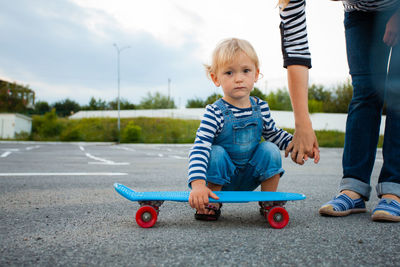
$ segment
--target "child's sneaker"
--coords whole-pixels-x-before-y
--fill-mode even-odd
[[[391,199],[383,198],[381,200],[373,211],[372,216],[372,220],[375,221],[385,221],[400,222],[400,204],[398,201]]]
[[[319,213],[322,215],[335,216],[346,216],[353,213],[361,213],[366,212],[365,203],[363,199],[362,198],[356,199],[352,199],[348,196],[344,194],[341,194],[337,196],[332,200],[325,204],[319,209]]]

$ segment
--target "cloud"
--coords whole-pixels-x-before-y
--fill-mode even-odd
[[[275,1],[261,1],[251,0],[244,6],[232,5],[230,0],[188,2],[176,0],[166,1],[159,0],[143,1],[116,0],[112,2],[105,0],[36,1],[20,0],[8,2],[0,10],[0,77],[30,86],[36,93],[37,98],[51,103],[68,97],[86,105],[92,96],[110,101],[116,98],[117,78],[117,53],[112,43],[132,47],[121,52],[121,96],[136,104],[149,92],[159,91],[164,94],[168,93],[168,79],[172,79],[171,96],[184,105],[188,99],[196,97],[204,98],[215,92],[220,92],[205,76],[202,63],[207,63],[215,44],[224,38],[234,36],[250,40],[257,52],[261,61],[261,71],[265,76],[255,85],[261,89],[268,90],[284,87],[287,83],[286,70],[282,68],[282,59],[279,30],[279,16]],[[332,4],[328,1],[309,1],[307,13],[308,28],[313,67],[310,72],[310,83],[326,84],[344,81],[348,76],[342,23],[343,9],[339,3]],[[319,10],[329,10],[328,14]]]
[[[201,63],[194,54],[197,48],[195,43],[186,42],[178,46],[168,45],[157,40],[150,34],[142,31],[132,32],[123,31],[119,24],[114,18],[100,10],[82,8],[72,2],[60,1],[12,1],[2,7],[0,13],[0,32],[7,38],[3,38],[0,51],[0,75],[5,76],[25,84],[29,84],[32,89],[36,91],[37,98],[48,101],[70,98],[86,104],[91,96],[102,96],[106,98],[116,98],[117,53],[113,45],[114,41],[120,46],[128,45],[132,48],[124,50],[121,54],[121,83],[124,87],[125,94],[132,94],[132,98],[138,99],[139,95],[144,96],[146,91],[153,91],[167,87],[167,79],[171,78],[175,94],[189,90],[198,91],[199,86],[207,84],[202,68]],[[95,92],[98,95],[87,95]],[[42,91],[47,96],[41,96]],[[54,92],[50,93],[53,86]],[[129,95],[124,97],[130,99]]]

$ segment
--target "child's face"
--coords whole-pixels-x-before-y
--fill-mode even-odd
[[[228,102],[234,105],[239,104],[248,103],[250,93],[254,86],[254,84],[257,80],[259,75],[259,69],[257,69],[253,61],[243,52],[239,52],[233,61],[223,66],[215,73],[211,73],[211,77],[214,83],[217,87],[221,86],[223,90],[224,94],[224,99]]]

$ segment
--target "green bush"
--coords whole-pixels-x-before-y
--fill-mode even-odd
[[[323,102],[313,99],[312,99],[308,101],[308,106],[310,114],[311,113],[323,112]]]
[[[155,118],[139,117],[134,119],[135,124],[141,127],[142,133],[139,142],[146,143],[191,143],[194,141],[196,132],[200,122],[197,120],[188,120],[168,118]],[[131,120],[126,119],[121,121],[122,125],[126,124]]]
[[[67,127],[66,130],[61,133],[60,138],[61,141],[80,141],[83,139],[82,136],[81,132],[79,131],[78,127]]]
[[[279,89],[275,92],[271,92],[267,95],[265,100],[267,101],[269,106],[271,110],[286,110],[291,111],[292,109],[290,97],[287,89]]]
[[[28,132],[22,131],[18,133],[15,133],[15,138],[13,139],[18,140],[28,140],[30,138],[30,134]]]
[[[149,92],[145,98],[143,98],[138,107],[138,108],[143,109],[167,109],[176,108],[176,106],[173,99],[172,99],[168,96],[162,95],[161,93],[157,92],[153,95]]]
[[[58,140],[59,136],[64,128],[64,124],[62,120],[58,118],[54,108],[51,112],[47,112],[42,116],[33,116],[32,129],[32,135],[34,140],[39,141],[54,140]]]
[[[141,128],[140,126],[136,125],[135,125],[134,121],[130,121],[127,125],[123,130],[121,134],[121,142],[126,143],[131,143],[138,142],[140,138],[142,129]]]
[[[190,99],[187,101],[186,108],[204,108],[206,105],[202,99],[197,97],[198,98]]]
[[[86,118],[78,120],[70,120],[68,123],[68,127],[71,131],[70,136],[74,137],[75,136],[80,136],[82,141],[97,142],[109,142],[118,141],[117,119],[99,118]]]

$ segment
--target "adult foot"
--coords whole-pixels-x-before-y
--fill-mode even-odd
[[[400,203],[397,201],[393,199],[386,198],[382,198],[372,213],[372,217],[371,217],[373,221],[385,221],[396,222],[400,222]]]
[[[366,212],[365,203],[365,202],[362,198],[352,199],[351,197],[344,193],[342,193],[337,196],[332,200],[323,205],[319,210],[319,214],[329,216],[346,216],[350,214],[357,213],[361,213]]]

